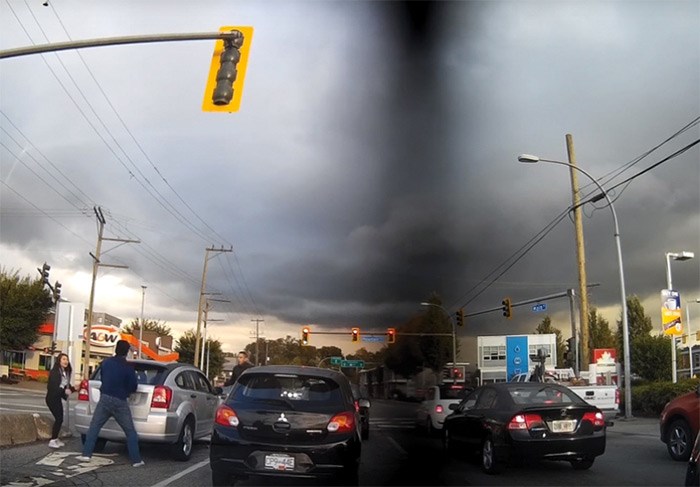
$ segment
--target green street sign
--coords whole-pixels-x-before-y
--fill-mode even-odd
[[[331,357],[330,362],[331,365],[340,365],[342,360],[343,360],[342,357]]]
[[[339,363],[341,367],[350,368],[364,368],[365,364],[363,360],[343,360]]]

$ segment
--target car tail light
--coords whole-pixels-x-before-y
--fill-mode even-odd
[[[355,411],[358,412],[360,411],[359,401],[357,400],[355,400],[354,403]]]
[[[618,407],[619,407],[620,403],[620,391],[618,387],[615,391],[615,402]]]
[[[542,418],[539,414],[516,414],[511,420],[508,425],[508,430],[529,430],[535,427],[544,427],[544,422]]]
[[[234,410],[228,406],[222,405],[217,408],[215,418],[215,423],[223,426],[232,427],[237,427],[239,424],[239,420]]]
[[[327,430],[332,433],[341,433],[348,432],[352,431],[355,427],[355,418],[354,413],[350,412],[344,412],[334,415],[336,416],[332,417],[327,426]]]
[[[435,408],[435,412],[440,414],[441,413],[444,411],[443,406],[438,404]]]
[[[169,387],[160,385],[154,388],[151,404],[151,408],[161,408],[166,409],[170,406],[172,398],[172,391]]]
[[[78,400],[81,401],[89,401],[89,382],[87,379],[83,379],[85,380],[82,380],[79,387],[78,396]]]
[[[581,421],[589,421],[593,425],[595,430],[599,430],[605,426],[605,422],[603,414],[599,411],[597,412],[586,412],[583,417]]]

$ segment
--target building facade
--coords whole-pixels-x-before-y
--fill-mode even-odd
[[[477,337],[478,355],[478,366],[480,383],[491,382],[506,382],[514,375],[532,370],[536,364],[530,357],[537,354],[541,348],[547,356],[545,363],[545,369],[552,369],[557,367],[556,334],[532,334],[530,335],[513,335],[481,336]]]

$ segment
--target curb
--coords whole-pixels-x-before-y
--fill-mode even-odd
[[[35,413],[4,413],[0,415],[0,447],[31,443],[37,441],[43,441],[51,438],[51,432],[54,421],[51,415]],[[66,437],[72,435],[63,427],[59,437]]]

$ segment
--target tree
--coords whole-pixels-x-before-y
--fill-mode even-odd
[[[546,315],[543,319],[537,326],[535,332],[537,334],[555,334],[556,351],[557,357],[556,355],[557,364],[563,365],[565,362],[565,346],[561,331],[552,325],[550,316]]]
[[[207,338],[206,345],[209,356],[209,377],[215,377],[222,372],[225,361],[224,353],[221,348],[221,344],[217,339]],[[179,357],[178,362],[183,363],[193,363],[194,357],[194,351],[196,340],[196,336],[194,330],[187,330],[180,338],[176,340],[176,345],[174,350],[179,353]],[[206,355],[205,357],[205,370],[206,368]]]
[[[196,340],[196,336],[194,330],[188,330],[178,339],[176,340],[176,344],[174,350],[179,353],[179,357],[178,362],[192,364],[194,360],[194,352]]]
[[[627,298],[627,312],[629,332],[630,356],[632,350],[636,345],[637,338],[649,337],[653,327],[650,317],[646,316],[642,305],[637,296],[633,295]],[[622,320],[617,320],[617,328],[616,339],[618,346],[618,350],[623,351],[624,349],[623,345]],[[632,360],[631,366],[635,365],[634,360]],[[619,361],[624,363],[624,357]]]
[[[172,332],[170,327],[165,325],[165,322],[161,322],[157,320],[145,319],[143,330],[156,332],[160,336],[170,336]],[[140,318],[134,318],[129,324],[124,327],[124,332],[133,335],[138,335],[140,327]]]
[[[616,348],[618,343],[609,326],[609,323],[601,314],[597,313],[596,308],[592,307],[589,311],[589,344],[590,350],[598,348]]]
[[[0,350],[23,350],[35,343],[38,337],[38,329],[45,320],[53,304],[49,291],[45,289],[42,280],[38,278],[33,280],[28,276],[20,279],[18,271],[8,273],[3,268],[0,272]]]
[[[633,366],[632,370],[643,378],[650,381],[666,381],[670,380],[672,375],[671,354],[671,341],[669,337],[663,336],[653,336],[648,335],[635,337],[634,345],[631,349],[631,363]]]

